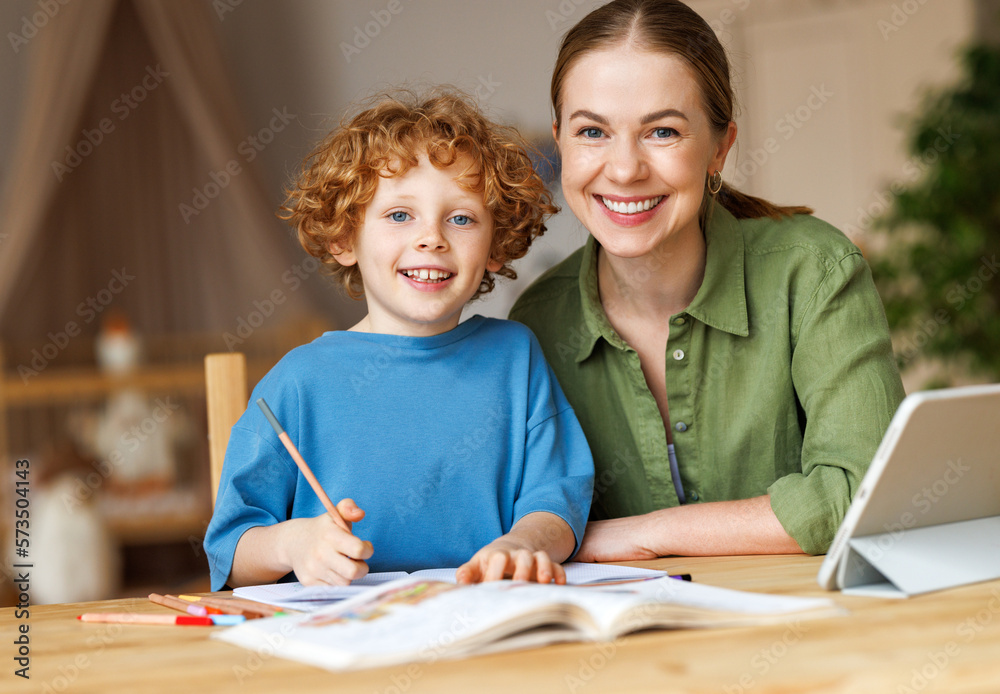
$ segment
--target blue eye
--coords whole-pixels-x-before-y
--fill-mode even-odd
[[[664,139],[672,136],[677,134],[674,129],[665,127],[657,128],[653,131],[655,137],[659,139]]]
[[[603,131],[599,128],[595,127],[584,127],[577,133],[581,136],[586,139],[599,139],[604,135]]]
[[[405,222],[411,216],[407,213],[402,211],[398,211],[390,213],[389,217],[392,221],[397,222]]]
[[[471,218],[465,215],[455,215],[449,220],[458,226],[465,226],[470,224],[474,221]]]

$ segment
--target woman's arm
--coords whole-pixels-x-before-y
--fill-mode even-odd
[[[769,495],[750,499],[687,505],[663,509],[643,515],[588,523],[582,546],[576,556],[577,561],[611,561],[642,560],[671,555],[693,556],[798,553],[802,551],[797,543],[787,534],[771,509]]]

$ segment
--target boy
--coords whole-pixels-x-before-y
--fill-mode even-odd
[[[307,251],[327,264],[352,297],[365,296],[369,314],[349,331],[333,331],[289,353],[256,387],[251,402],[263,396],[329,494],[345,497],[338,505],[342,526],[325,511],[257,407],[252,405],[233,428],[213,517],[205,539],[214,588],[276,581],[292,571],[302,583],[342,585],[368,572],[456,566],[460,583],[505,578],[565,582],[561,564],[579,548],[591,501],[594,465],[583,433],[530,331],[516,323],[475,317],[458,324],[466,302],[492,289],[494,273],[514,278],[509,262],[525,254],[533,238],[544,231],[543,217],[555,210],[515,131],[492,124],[462,97],[443,92],[419,102],[388,98],[353,118],[314,150],[283,208]]]

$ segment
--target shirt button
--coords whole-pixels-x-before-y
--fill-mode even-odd
[[[687,495],[689,499],[693,501],[697,501],[699,500],[699,496],[697,492],[692,491]]]
[[[685,422],[681,421],[682,422],[677,422],[675,425],[675,429],[679,432],[685,432],[688,428],[687,424]]]
[[[672,320],[672,324],[678,326],[684,325],[686,323],[686,319],[682,316],[678,316]]]
[[[678,361],[683,359],[685,355],[684,351],[680,349],[678,349],[673,352],[673,358]]]

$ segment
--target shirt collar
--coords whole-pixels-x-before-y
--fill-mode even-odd
[[[731,213],[713,199],[710,203],[706,236],[706,264],[704,280],[694,299],[684,312],[711,327],[746,338],[749,334],[744,271],[744,240],[740,224]],[[577,364],[591,355],[599,338],[603,338],[614,347],[625,350],[629,348],[611,325],[600,302],[597,275],[597,242],[593,236],[589,236],[584,246],[579,271],[579,283],[583,320],[583,336],[576,357]]]
[[[600,301],[597,273],[597,253],[598,245],[595,238],[590,234],[584,246],[581,260],[578,285],[581,293],[581,302],[583,317],[583,336],[576,357],[577,364],[588,358],[593,351],[598,339],[603,337],[608,343],[619,349],[628,349],[628,346],[611,325]]]
[[[695,297],[685,312],[689,315],[719,330],[742,337],[749,335],[744,269],[745,248],[741,225],[731,213],[713,199],[710,203],[706,233],[707,254],[704,280]]]

